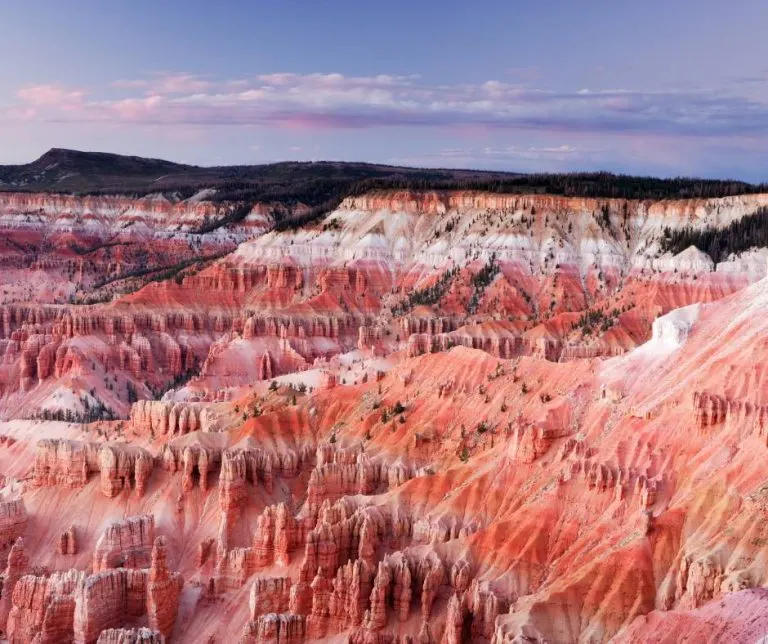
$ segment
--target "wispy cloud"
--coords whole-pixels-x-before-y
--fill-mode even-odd
[[[156,72],[147,78],[129,79],[121,79],[111,82],[110,86],[117,89],[127,90],[142,89],[151,94],[181,94],[201,92],[206,91],[213,87],[214,83],[195,74],[185,73]]]
[[[20,88],[17,92],[17,97],[24,104],[29,107],[47,107],[63,109],[71,109],[77,107],[82,107],[85,96],[85,91],[73,89],[68,89],[58,85],[31,85]]]
[[[34,118],[54,122],[98,122],[143,125],[267,126],[276,128],[353,129],[397,127],[444,128],[477,127],[489,130],[518,130],[584,134],[650,134],[670,136],[716,137],[765,135],[768,130],[768,103],[732,90],[690,90],[637,91],[630,89],[583,89],[565,92],[493,80],[478,84],[433,85],[416,76],[383,75],[356,77],[334,73],[316,74],[273,73],[244,79],[215,82],[190,73],[166,73],[133,80],[117,80],[105,88],[78,89],[54,85],[29,86],[17,90],[18,103],[4,115],[8,118],[34,110]],[[552,154],[566,155],[568,150],[555,150]]]
[[[486,146],[446,147],[431,153],[427,152],[414,156],[395,157],[387,159],[387,163],[430,167],[441,166],[447,167],[466,166],[492,168],[507,168],[524,167],[532,170],[541,167],[553,169],[570,165],[592,163],[597,155],[606,152],[602,149],[566,144],[549,146],[520,145]]]

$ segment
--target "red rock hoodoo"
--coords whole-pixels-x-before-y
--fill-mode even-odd
[[[191,198],[0,193],[0,629],[11,643],[279,642],[436,643],[719,641],[756,643],[765,633],[768,482],[768,390],[766,384],[768,305],[767,250],[752,248],[717,262],[696,248],[666,253],[666,230],[722,228],[768,205],[767,194],[680,200],[597,199],[544,195],[382,190],[351,197],[317,220],[290,220],[288,207],[260,203],[241,211],[206,192]]]

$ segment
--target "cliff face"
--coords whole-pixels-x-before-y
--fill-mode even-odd
[[[129,518],[123,521],[113,523],[106,529],[97,542],[93,558],[93,570],[97,572],[107,570],[111,568],[144,568],[149,567],[150,557],[155,539],[154,533],[155,525],[153,515],[143,515]]]
[[[134,490],[139,497],[143,494],[154,465],[154,459],[147,451],[139,447],[122,443],[101,444],[55,439],[42,439],[36,445],[33,480],[37,487],[56,486],[71,488],[85,487],[92,472],[99,472],[101,492],[107,497],[114,497],[124,490]]]
[[[3,232],[4,243],[0,245],[0,264],[4,270],[0,282],[4,289],[3,299],[10,301],[77,302],[109,301],[115,295],[138,288],[133,282],[142,275],[199,257],[230,251],[248,236],[261,233],[270,226],[271,214],[268,208],[259,207],[235,225],[205,234],[193,234],[226,217],[233,207],[196,199],[173,202],[159,196],[136,199],[121,197],[90,197],[37,193],[0,193],[0,228]]]
[[[6,551],[11,548],[16,541],[23,536],[28,521],[28,517],[23,498],[10,501],[4,501],[0,502],[0,551]]]
[[[768,292],[759,250],[717,266],[693,249],[671,258],[658,252],[665,227],[725,225],[765,204],[763,195],[716,200],[645,202],[470,193],[376,193],[350,199],[315,225],[250,236],[237,250],[204,266],[196,264],[113,300],[84,306],[10,296],[0,307],[0,413],[14,420],[0,423],[0,547],[0,626],[12,642],[307,642],[336,638],[363,643],[396,642],[643,641],[644,629],[674,639],[703,620],[739,637],[733,620],[759,618],[765,602],[749,591],[768,584],[763,557],[768,407],[764,384]],[[15,241],[44,230],[57,242],[34,271],[56,280],[57,257],[70,256],[88,271],[102,270],[108,258],[151,263],[183,248],[172,260],[240,241],[239,225],[193,236],[190,222],[222,214],[207,203],[0,195],[0,218]],[[16,261],[24,252],[0,241],[0,261]]]
[[[183,581],[179,574],[168,569],[163,538],[159,537],[153,545],[151,563],[149,569],[121,568],[106,570],[89,575],[75,570],[45,576],[25,575],[18,580],[13,589],[13,602],[7,626],[8,637],[11,642],[39,642],[52,644],[67,641],[83,644],[101,642],[125,644],[136,642],[162,642],[169,638],[175,624]],[[151,628],[128,630],[118,627],[146,613]]]
[[[159,198],[76,197],[40,194],[0,193],[0,224],[14,241],[0,248],[0,262],[7,264],[9,282],[0,304],[0,394],[5,416],[84,421],[129,416],[131,403],[189,383],[180,400],[211,400],[222,390],[307,369],[355,349],[383,356],[404,348],[413,356],[461,345],[478,348],[504,359],[537,354],[553,361],[619,355],[648,339],[653,318],[679,306],[718,299],[765,275],[765,259],[756,253],[716,265],[694,249],[674,257],[660,254],[660,241],[666,228],[724,226],[768,203],[765,194],[705,200],[651,201],[581,199],[541,195],[499,195],[483,193],[394,193],[350,197],[318,224],[295,231],[269,232],[270,208],[259,206],[239,224],[195,235],[190,230],[226,216],[227,208],[202,199],[174,202]],[[178,434],[193,431],[201,422],[193,407],[184,415],[137,409],[134,425],[142,431]],[[78,302],[98,302],[92,306],[69,306],[70,294]],[[580,319],[598,309],[605,317]],[[34,276],[27,258],[37,257]]]

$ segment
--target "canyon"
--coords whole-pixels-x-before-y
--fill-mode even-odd
[[[310,211],[306,204],[216,201],[214,188],[198,187],[191,196],[0,192],[0,630],[9,642],[361,643],[673,642],[685,635],[698,641],[756,642],[766,634],[768,471],[768,390],[765,378],[768,324],[768,248],[752,247],[717,261],[694,245],[675,253],[667,249],[670,231],[723,229],[768,207],[768,193],[699,198],[627,199],[465,189],[376,189],[348,195],[315,218],[284,225]]]

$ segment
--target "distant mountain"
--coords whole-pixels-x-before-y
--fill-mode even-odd
[[[455,169],[425,169],[352,162],[284,162],[260,165],[202,167],[140,157],[54,148],[29,164],[0,166],[0,191],[43,191],[85,194],[124,194],[133,196],[160,193],[172,198],[185,199],[202,189],[214,189],[210,198],[217,201],[274,202],[291,205],[300,204],[321,210],[334,206],[344,197],[379,189],[438,190],[460,189],[502,193],[532,193],[604,198],[653,199],[680,198],[709,198],[768,191],[765,185],[755,185],[742,182],[683,178],[669,179],[624,176],[607,173],[531,174]]]
[[[25,165],[0,166],[0,188],[16,190],[78,192],[98,190],[102,189],[119,191],[145,188],[165,175],[180,173],[184,175],[194,172],[195,168],[162,160],[95,152],[86,152],[57,148],[53,148],[34,161]]]
[[[97,152],[87,152],[58,148],[53,148],[29,164],[0,166],[0,190],[70,192],[81,194],[115,193],[119,194],[176,193],[183,198],[202,188],[214,188],[224,194],[218,198],[275,198],[282,201],[287,192],[294,199],[301,198],[307,183],[315,184],[309,192],[334,192],[340,187],[365,179],[385,179],[393,181],[405,178],[424,181],[450,181],[474,179],[490,180],[520,176],[510,173],[455,170],[427,170],[361,163],[327,162],[286,162],[261,165],[205,167],[181,164],[164,160]],[[263,196],[263,191],[275,193]]]

